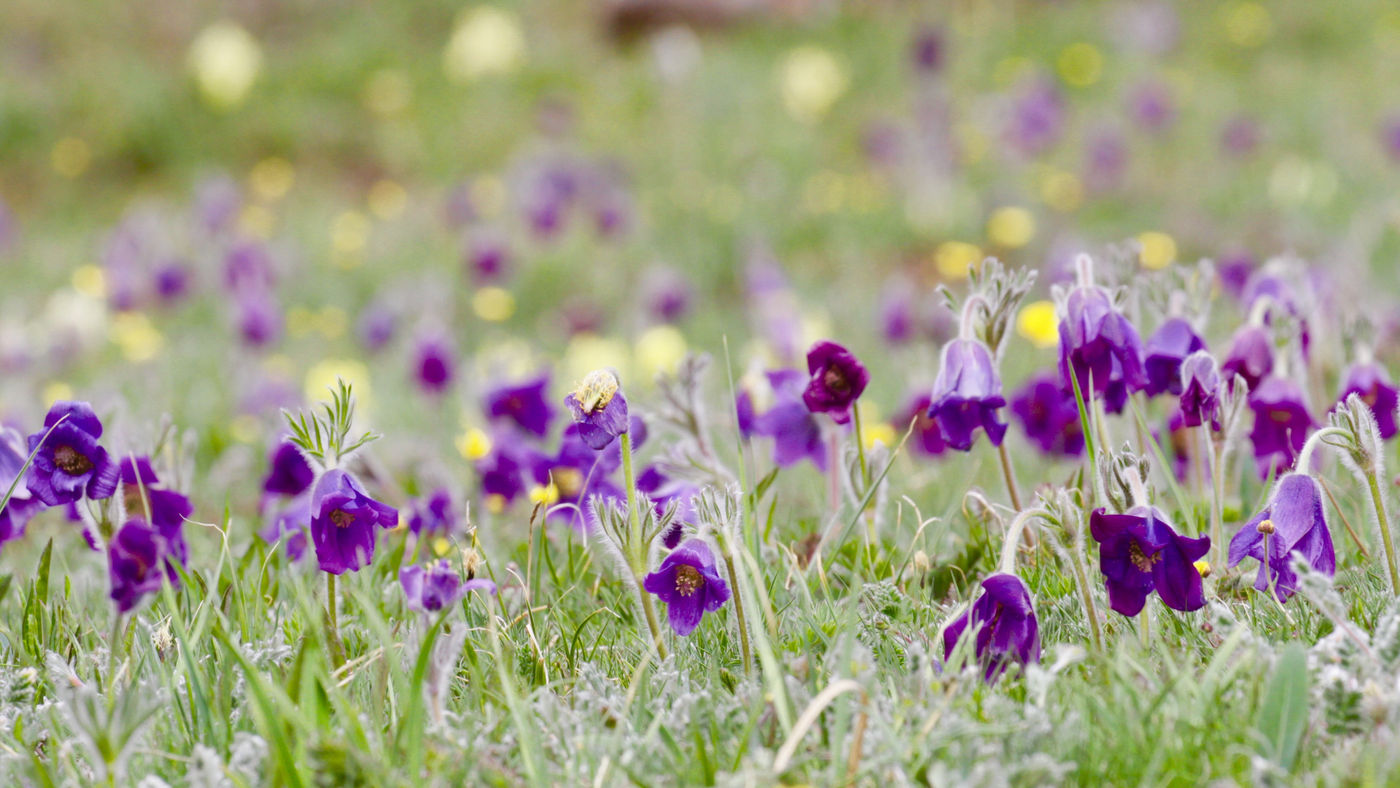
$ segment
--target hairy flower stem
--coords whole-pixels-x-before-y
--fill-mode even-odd
[[[1397,560],[1391,527],[1388,520],[1382,492],[1375,469],[1368,469],[1366,474],[1373,504],[1375,509],[1386,555],[1393,595],[1400,596],[1400,571],[1397,567]]]
[[[1200,429],[1205,445],[1204,455],[1212,487],[1210,503],[1210,534],[1212,549],[1212,563],[1216,566],[1224,566],[1225,556],[1225,547],[1223,535],[1224,457],[1223,442],[1215,441],[1207,425],[1203,424]]]
[[[642,585],[647,569],[647,546],[644,539],[638,507],[630,434],[622,433],[619,437],[622,458],[628,515],[628,530],[625,547],[630,568],[633,575],[633,587],[638,596],[658,654],[664,660],[668,653],[659,625],[651,595],[646,592]]]
[[[327,582],[326,586],[327,594],[326,609],[327,613],[326,632],[328,638],[331,658],[333,668],[338,669],[345,663],[344,647],[339,635],[337,613],[336,574],[326,573]]]
[[[1014,574],[1016,557],[1020,540],[1026,526],[1033,517],[1043,516],[1044,512],[1037,507],[1019,512],[1008,527],[1005,537],[1000,561],[998,567],[998,572],[1006,574]]]
[[[1004,478],[1013,508],[1019,512],[1022,507],[1013,469],[1004,441],[998,448],[999,456]]]
[[[1096,607],[1088,581],[1083,555],[1084,541],[1082,536],[1084,524],[1082,522],[1073,543],[1069,548],[1070,563],[1076,584],[1079,590],[1088,626],[1092,648],[1096,652],[1102,651],[1102,637]]]
[[[732,556],[732,547],[726,538],[724,545],[726,549],[724,557],[732,595],[734,601],[743,662],[746,676],[752,672],[752,660],[747,621],[741,592]]]

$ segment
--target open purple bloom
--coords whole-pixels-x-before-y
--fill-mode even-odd
[[[296,496],[308,489],[314,481],[315,471],[297,446],[289,440],[282,440],[273,451],[269,458],[269,472],[263,483],[264,493],[288,496]]]
[[[1384,367],[1374,361],[1353,363],[1348,369],[1338,396],[1338,403],[1344,402],[1350,394],[1356,393],[1372,409],[1382,440],[1388,440],[1397,433],[1396,414],[1397,406],[1400,402],[1400,392],[1391,380]]]
[[[413,367],[414,379],[422,390],[430,394],[440,394],[450,387],[455,375],[455,359],[450,343],[446,337],[437,335],[426,335],[419,338],[414,352]]]
[[[1258,387],[1261,381],[1273,371],[1273,344],[1267,328],[1261,325],[1248,324],[1240,328],[1233,337],[1228,351],[1221,365],[1220,371],[1227,381],[1237,374],[1243,379],[1251,391]]]
[[[998,573],[985,578],[981,583],[982,593],[972,606],[945,629],[943,635],[944,659],[950,658],[959,641],[970,630],[975,638],[975,657],[984,669],[984,675],[989,684],[997,679],[1010,663],[1023,664],[1039,662],[1041,650],[1037,621],[1028,587],[1017,575]]]
[[[416,500],[411,505],[408,523],[410,531],[421,537],[429,535],[448,535],[457,530],[458,522],[455,505],[449,492],[445,489],[440,488],[435,490],[427,497]]]
[[[851,417],[850,410],[868,385],[869,373],[863,364],[843,346],[829,341],[818,341],[807,353],[807,366],[810,377],[802,395],[803,401],[812,413],[826,412],[839,424],[848,423]]]
[[[49,507],[77,501],[84,496],[95,500],[108,498],[115,493],[119,474],[118,465],[110,459],[106,450],[97,443],[103,432],[103,426],[88,403],[61,401],[55,403],[47,413],[43,429],[27,437],[28,452],[35,452],[25,483],[31,493]]]
[[[550,376],[546,373],[520,384],[499,386],[488,391],[484,398],[484,409],[487,417],[492,420],[508,420],[528,432],[541,437],[547,435],[556,412],[546,399]]]
[[[1256,559],[1261,564],[1253,587],[1266,592],[1272,587],[1280,601],[1286,601],[1297,589],[1297,576],[1291,565],[1291,556],[1296,550],[1316,570],[1330,577],[1335,574],[1336,564],[1334,549],[1323,506],[1321,486],[1314,478],[1304,474],[1288,473],[1279,480],[1268,505],[1242,527],[1231,540],[1228,555],[1228,566],[1235,567],[1247,556]]]
[[[1100,546],[1100,567],[1105,577],[1111,609],[1126,616],[1136,616],[1144,607],[1147,597],[1155,590],[1167,606],[1180,611],[1193,611],[1205,606],[1202,578],[1194,563],[1210,550],[1210,537],[1190,538],[1177,534],[1168,523],[1164,514],[1153,507],[1136,506],[1124,514],[1108,514],[1100,507],[1090,515],[1090,533]]]
[[[729,599],[731,594],[726,582],[719,575],[714,554],[707,543],[699,539],[691,539],[683,543],[664,558],[657,570],[647,575],[643,581],[643,588],[667,604],[669,623],[677,636],[687,636],[696,628],[705,613],[718,611]]]
[[[808,458],[822,471],[827,468],[827,452],[820,423],[802,399],[801,389],[803,377],[798,370],[778,370],[768,372],[767,376],[775,397],[775,402],[769,409],[752,419],[752,433],[774,439],[773,461],[780,467],[788,467]]]
[[[313,490],[311,508],[313,515],[311,521],[312,538],[320,570],[339,575],[347,571],[358,571],[373,559],[377,538],[377,529],[394,527],[398,520],[397,510],[370,497],[355,477],[341,469],[332,469],[323,474]]]
[[[1146,342],[1144,364],[1147,382],[1144,392],[1151,397],[1165,392],[1177,395],[1182,393],[1182,383],[1181,366],[1186,357],[1205,348],[1205,344],[1186,320],[1179,318],[1171,318],[1164,322]]]
[[[494,594],[496,590],[495,584],[487,579],[472,579],[464,583],[446,559],[426,567],[414,565],[400,569],[399,579],[410,609],[426,613],[435,612],[458,602],[472,589]]]
[[[1248,403],[1255,416],[1250,438],[1261,479],[1267,478],[1270,472],[1280,473],[1291,468],[1309,433],[1315,424],[1309,413],[1301,390],[1295,382],[1278,377],[1269,377],[1262,382],[1257,389],[1250,392]]]
[[[481,491],[486,498],[486,505],[489,511],[499,512],[526,491],[526,473],[533,467],[541,454],[508,436],[492,441],[491,451],[475,462],[475,468],[480,480]]]
[[[1072,392],[1071,369],[1086,400],[1091,397],[1102,400],[1108,413],[1120,412],[1131,392],[1143,389],[1148,383],[1143,364],[1143,348],[1137,330],[1117,308],[1107,290],[1093,285],[1080,285],[1071,291],[1065,303],[1059,326],[1060,354],[1059,366],[1063,388]]]
[[[1184,427],[1197,427],[1208,422],[1217,433],[1221,428],[1221,408],[1220,397],[1222,381],[1218,364],[1208,352],[1202,350],[1191,354],[1182,362],[1180,371],[1181,387],[1179,401],[1179,409]]]
[[[1082,455],[1085,447],[1085,440],[1077,404],[1072,392],[1068,393],[1061,387],[1055,373],[1046,371],[1033,377],[1013,395],[1010,406],[1026,435],[1043,453],[1053,456],[1076,457]]]
[[[948,446],[937,420],[931,417],[928,412],[932,402],[930,394],[916,394],[910,398],[891,424],[897,434],[901,434],[908,429],[911,421],[915,424],[910,446],[916,451],[927,456],[939,456],[947,450]]]
[[[188,549],[183,536],[183,523],[193,512],[193,506],[187,496],[176,491],[163,488],[147,456],[124,458],[121,462],[121,476],[124,508],[128,516],[142,519],[154,526],[164,542],[164,553],[184,565],[188,559]],[[172,568],[168,568],[173,583],[177,576]]]
[[[0,548],[6,543],[22,536],[29,519],[44,506],[41,500],[31,494],[20,474],[28,456],[24,439],[16,429],[0,426],[0,497],[10,490],[12,483],[14,488],[8,500],[0,511]]]
[[[166,572],[162,571],[163,549],[164,542],[155,528],[143,520],[135,518],[128,520],[117,532],[108,547],[110,598],[115,602],[120,613],[126,613],[135,607],[144,596],[159,591]]]
[[[943,349],[940,369],[933,386],[928,415],[936,421],[948,446],[959,451],[970,451],[976,428],[981,427],[994,447],[1001,445],[1007,426],[998,416],[998,410],[1006,404],[999,375],[989,349],[979,340],[958,338],[949,341]]]
[[[583,442],[596,451],[606,448],[618,436],[627,432],[630,424],[627,401],[620,390],[620,384],[615,374],[605,370],[600,370],[589,374],[575,391],[566,396],[565,403],[569,409]]]

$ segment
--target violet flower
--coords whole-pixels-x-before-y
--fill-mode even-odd
[[[1321,487],[1315,479],[1305,474],[1288,473],[1279,480],[1267,506],[1241,528],[1231,540],[1228,553],[1228,566],[1235,567],[1247,556],[1261,562],[1254,586],[1258,591],[1267,591],[1272,587],[1279,601],[1286,601],[1297,590],[1298,578],[1291,565],[1293,552],[1298,552],[1316,570],[1330,577],[1335,574],[1336,562],[1334,549],[1324,510]]]
[[[1078,286],[1071,290],[1064,304],[1059,327],[1060,353],[1059,366],[1063,388],[1073,391],[1070,377],[1072,369],[1086,402],[1092,397],[1102,400],[1108,413],[1121,412],[1131,392],[1143,389],[1148,383],[1142,360],[1144,350],[1137,330],[1117,308],[1107,290],[1092,283],[1090,276],[1084,272]]]
[[[1191,538],[1177,534],[1160,511],[1149,506],[1136,506],[1123,514],[1109,514],[1101,507],[1090,515],[1090,533],[1099,544],[1100,568],[1104,575],[1111,608],[1128,617],[1136,616],[1144,607],[1147,597],[1155,590],[1167,606],[1180,611],[1193,611],[1205,606],[1202,578],[1193,563],[1206,555],[1210,547],[1210,537]]]
[[[426,567],[415,565],[401,569],[399,575],[400,584],[410,609],[425,613],[437,612],[459,601],[469,592],[475,590],[494,595],[497,589],[495,583],[488,579],[480,578],[469,579],[465,583],[445,559]]]
[[[22,537],[27,524],[34,514],[43,508],[43,503],[30,492],[21,473],[28,457],[23,436],[16,429],[0,426],[0,497],[10,490],[10,496],[0,511],[0,549],[5,543]]]
[[[981,426],[993,446],[1001,446],[1007,426],[998,416],[998,412],[1006,403],[999,374],[990,350],[978,339],[958,338],[949,341],[943,348],[940,369],[933,385],[928,415],[936,421],[948,446],[959,451],[968,451],[972,448],[975,431]]]
[[[1143,392],[1150,397],[1166,392],[1175,395],[1181,395],[1183,388],[1181,370],[1182,364],[1186,357],[1205,348],[1205,343],[1196,333],[1188,321],[1181,318],[1170,318],[1163,323],[1146,342],[1144,354],[1144,367],[1148,382]]]
[[[648,466],[637,476],[636,483],[638,491],[646,495],[652,502],[655,515],[659,518],[668,506],[674,502],[676,509],[675,516],[667,530],[661,534],[662,544],[668,549],[674,549],[679,543],[684,532],[684,524],[696,522],[696,513],[693,502],[695,495],[699,492],[699,488],[683,481],[666,477],[656,466]]]
[[[1043,372],[1031,378],[1012,397],[1010,408],[1028,438],[1044,453],[1051,456],[1077,457],[1083,454],[1085,447],[1085,438],[1077,404],[1073,394],[1065,392],[1054,372]]]
[[[945,660],[950,658],[960,639],[970,631],[975,639],[974,653],[977,661],[983,666],[984,676],[989,683],[996,681],[1010,664],[1038,663],[1041,651],[1038,624],[1029,590],[1023,580],[1014,574],[998,573],[985,578],[981,583],[982,593],[972,606],[945,629],[943,635]]]
[[[408,524],[410,531],[421,538],[430,535],[444,536],[456,532],[458,525],[458,520],[455,505],[450,494],[446,489],[438,488],[425,498],[418,499],[411,504]]]
[[[550,380],[549,375],[545,373],[523,383],[502,385],[488,390],[484,397],[484,408],[486,416],[493,421],[508,420],[525,431],[540,437],[545,437],[555,416],[555,411],[546,398]]]
[[[804,377],[798,370],[777,370],[766,373],[776,401],[768,410],[752,418],[751,433],[774,438],[773,462],[780,467],[788,467],[808,458],[819,470],[826,470],[828,457],[821,424],[804,402],[801,389]],[[740,413],[742,418],[743,410],[741,401]]]
[[[471,276],[472,282],[478,287],[499,283],[505,279],[510,259],[509,252],[504,241],[492,234],[487,234],[473,239],[468,245],[465,255],[465,264]]]
[[[1382,440],[1388,440],[1397,433],[1396,414],[1397,407],[1400,403],[1400,394],[1384,367],[1370,359],[1355,363],[1349,367],[1343,381],[1337,400],[1339,404],[1344,402],[1350,394],[1356,393],[1372,409]]]
[[[120,469],[98,442],[104,427],[87,402],[58,401],[49,409],[44,422],[44,429],[27,437],[28,451],[34,455],[25,483],[29,491],[47,506],[55,506],[75,502],[84,497],[95,500],[108,498],[115,493]]]
[[[426,335],[419,338],[414,352],[413,367],[414,379],[424,392],[435,395],[440,394],[450,387],[455,376],[455,359],[449,342],[445,337],[436,335]]]
[[[313,515],[311,521],[312,538],[319,566],[322,571],[338,575],[348,571],[357,571],[372,561],[377,539],[377,528],[394,528],[398,520],[397,510],[370,497],[355,477],[341,469],[332,469],[324,473],[316,484],[312,495],[311,508]]]
[[[718,573],[715,557],[709,545],[702,540],[693,538],[683,543],[664,558],[657,570],[647,575],[643,581],[643,588],[667,604],[668,620],[676,636],[688,636],[697,627],[705,612],[716,612],[729,600],[731,593],[726,582]]]
[[[397,327],[397,314],[383,302],[375,301],[366,305],[362,310],[358,319],[356,328],[359,339],[368,352],[373,353],[380,351],[393,340]]]
[[[297,446],[289,440],[282,440],[269,456],[269,471],[263,482],[264,493],[288,496],[296,496],[310,487],[315,477],[315,471]]]
[[[1268,330],[1264,325],[1251,323],[1243,326],[1233,336],[1230,346],[1220,368],[1221,373],[1227,381],[1237,374],[1243,379],[1251,391],[1257,388],[1262,380],[1274,370],[1274,347]]]
[[[809,410],[814,413],[828,413],[837,424],[845,424],[850,421],[852,408],[869,383],[869,373],[863,364],[843,346],[826,340],[813,344],[807,355],[807,366],[810,377],[801,397]]]
[[[896,418],[890,422],[896,434],[901,434],[910,427],[910,422],[914,422],[914,431],[910,445],[916,452],[929,456],[939,456],[947,450],[948,444],[937,421],[928,414],[932,401],[930,394],[917,394],[912,396]]]
[[[1185,427],[1198,427],[1208,422],[1217,433],[1222,429],[1221,394],[1222,379],[1217,362],[1208,352],[1201,350],[1190,355],[1181,363],[1179,409]]]
[[[306,491],[290,499],[286,503],[272,511],[266,518],[264,528],[260,530],[259,535],[267,544],[272,545],[283,539],[289,559],[295,562],[304,558],[307,546],[307,535],[306,530],[312,521],[311,492]]]
[[[163,541],[155,528],[138,517],[127,521],[116,533],[108,547],[110,598],[116,603],[119,613],[129,612],[148,594],[158,592],[167,573],[162,571]]]
[[[606,370],[599,370],[591,373],[582,381],[577,389],[566,396],[565,403],[569,409],[583,442],[596,451],[604,449],[618,436],[627,432],[629,427],[628,406],[616,374]]]
[[[193,512],[193,506],[188,497],[176,491],[164,489],[147,456],[123,458],[120,465],[124,507],[128,516],[141,519],[153,525],[164,542],[164,553],[184,565],[188,559],[188,549],[183,536],[183,524]],[[167,567],[173,583],[177,577],[173,568]]]
[[[1250,392],[1248,403],[1255,416],[1250,438],[1260,477],[1266,479],[1271,471],[1278,473],[1291,468],[1309,433],[1315,424],[1309,413],[1300,388],[1290,380],[1278,377],[1269,377],[1262,382],[1258,389]]]

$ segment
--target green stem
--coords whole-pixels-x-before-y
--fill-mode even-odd
[[[118,648],[123,639],[123,614],[119,613],[114,617],[113,627],[109,644],[109,662],[107,676],[107,688],[110,693],[115,689],[114,682],[116,674]]]
[[[1207,426],[1203,424],[1201,428],[1206,444],[1206,454],[1212,486],[1210,535],[1212,542],[1214,566],[1224,568],[1226,558],[1223,531],[1224,461],[1223,444],[1213,439]]]
[[[752,671],[752,661],[748,629],[742,596],[731,552],[732,548],[727,539],[725,545],[726,550],[725,561],[734,603],[740,638],[741,651],[746,676]]]
[[[646,552],[638,508],[630,435],[625,432],[619,436],[626,494],[629,526],[625,546],[633,575],[633,585],[639,599],[658,654],[664,660],[668,654],[651,597],[642,586],[643,578],[646,572]]]
[[[1397,561],[1392,532],[1387,516],[1383,496],[1376,473],[1372,470],[1367,475],[1372,501],[1375,508],[1386,554],[1392,590],[1395,595],[1400,596],[1400,571],[1397,567]]]
[[[853,406],[852,408],[855,438],[862,481],[867,487],[869,484],[869,478],[862,434],[860,411],[859,406]]]
[[[338,670],[344,663],[345,659],[344,648],[340,638],[338,627],[337,607],[336,574],[327,573],[327,603],[327,634],[331,653],[332,667]]]
[[[1019,512],[1022,508],[1013,468],[1004,441],[998,448],[1000,460],[1005,481],[1013,508]]]

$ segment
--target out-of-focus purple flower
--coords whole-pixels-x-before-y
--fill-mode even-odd
[[[505,280],[510,260],[509,250],[502,239],[492,234],[482,234],[469,241],[465,254],[465,263],[473,283],[478,286],[495,284]]]
[[[450,387],[455,376],[455,357],[449,340],[444,336],[437,334],[426,334],[419,337],[414,351],[413,364],[413,376],[420,389],[429,394],[441,394]]]
[[[693,297],[691,286],[685,275],[675,269],[667,267],[657,267],[648,272],[643,281],[643,301],[649,314],[654,321],[662,323],[675,323],[682,319],[690,310]]]
[[[828,413],[837,424],[847,424],[851,417],[851,409],[868,384],[870,375],[864,365],[844,347],[836,343],[823,340],[813,345],[807,355],[807,366],[810,378],[803,392],[803,401],[812,413]]]
[[[1084,453],[1085,439],[1076,401],[1072,393],[1067,393],[1061,386],[1055,373],[1046,371],[1033,376],[1013,396],[1010,407],[1028,438],[1045,454],[1053,456],[1078,457]]]
[[[999,417],[998,411],[1005,405],[1000,377],[990,351],[979,339],[951,339],[943,348],[940,369],[933,385],[928,415],[936,421],[948,446],[959,451],[970,451],[975,432],[979,426],[985,431],[990,442],[995,446],[1001,445],[1007,426]]]
[[[438,488],[426,497],[414,501],[410,506],[410,514],[408,522],[410,531],[421,538],[429,535],[448,536],[457,530],[459,522],[456,509],[451,495],[446,489]]]
[[[416,565],[401,569],[398,577],[410,610],[427,613],[437,612],[459,601],[469,592],[474,590],[489,594],[496,594],[496,584],[489,579],[479,578],[469,579],[464,583],[446,559],[425,567]]]
[[[246,240],[236,243],[227,253],[224,260],[224,273],[225,285],[232,291],[266,291],[271,289],[275,283],[273,263],[270,253],[265,245],[256,241]]]
[[[501,385],[487,391],[483,403],[486,416],[493,421],[508,421],[529,433],[542,437],[547,435],[555,414],[555,408],[548,403],[547,396],[550,379],[548,373],[543,373],[522,383]]]
[[[1290,380],[1274,376],[1267,378],[1249,394],[1249,405],[1255,416],[1250,438],[1260,477],[1267,478],[1271,471],[1277,474],[1291,468],[1309,433],[1315,424],[1309,413],[1300,388]]]
[[[1121,185],[1128,163],[1128,149],[1121,133],[1111,128],[1102,128],[1093,133],[1086,144],[1085,182],[1092,192],[1100,193],[1115,190]]]
[[[707,543],[699,539],[690,539],[679,546],[664,558],[657,570],[647,575],[643,581],[644,589],[666,603],[669,623],[677,636],[688,636],[697,627],[705,613],[718,611],[730,598],[731,593],[726,582],[718,573],[714,554]]]
[[[668,549],[674,549],[679,543],[684,531],[683,525],[695,522],[696,513],[693,504],[694,497],[700,490],[693,485],[676,479],[667,478],[656,466],[649,466],[637,475],[637,489],[648,497],[653,503],[655,513],[659,517],[671,503],[677,506],[675,517],[670,526],[662,535],[663,545]]]
[[[196,186],[194,201],[196,214],[203,229],[211,235],[217,235],[231,228],[242,207],[242,195],[237,182],[227,176],[218,176],[205,179]]]
[[[1090,515],[1090,533],[1100,546],[1100,567],[1105,577],[1111,609],[1131,618],[1141,612],[1148,596],[1155,590],[1167,606],[1180,611],[1193,611],[1205,606],[1202,577],[1193,564],[1210,550],[1210,537],[1191,538],[1176,534],[1161,511],[1147,506],[1137,506],[1122,514],[1109,514],[1100,507]]]
[[[939,456],[947,450],[948,446],[937,420],[931,417],[928,412],[933,401],[928,393],[911,395],[905,406],[890,423],[897,434],[902,434],[914,422],[914,430],[911,445],[915,451],[928,456]]]
[[[1380,135],[1383,148],[1393,159],[1400,161],[1400,115],[1395,115],[1386,120],[1382,125]]]
[[[598,370],[588,375],[574,392],[567,395],[565,400],[582,440],[592,449],[599,451],[611,444],[616,437],[627,432],[630,425],[627,402],[620,389],[620,384],[615,374],[606,370]]]
[[[1242,299],[1245,288],[1255,268],[1256,263],[1252,255],[1247,252],[1236,252],[1223,256],[1216,265],[1216,273],[1225,292],[1237,300]]]
[[[116,533],[108,547],[110,598],[116,603],[119,613],[130,612],[146,595],[160,591],[163,578],[170,576],[162,568],[162,562],[165,558],[162,539],[156,529],[142,519],[134,518],[127,521]]]
[[[1253,119],[1243,116],[1236,116],[1227,121],[1221,131],[1220,141],[1222,150],[1231,155],[1242,158],[1250,155],[1257,149],[1261,136],[1258,124]]]
[[[1335,574],[1336,565],[1335,554],[1322,500],[1322,491],[1317,481],[1306,474],[1288,473],[1279,480],[1268,505],[1237,532],[1231,541],[1228,553],[1228,566],[1235,567],[1247,556],[1256,559],[1261,564],[1253,587],[1266,593],[1272,587],[1280,601],[1286,601],[1297,589],[1297,576],[1291,565],[1291,556],[1296,551],[1317,571],[1330,577]]]
[[[1179,407],[1184,427],[1198,427],[1208,422],[1216,433],[1221,429],[1221,407],[1220,398],[1222,379],[1217,361],[1206,350],[1197,350],[1181,362]]]
[[[283,327],[283,317],[281,309],[274,294],[269,290],[250,289],[242,291],[236,296],[237,316],[237,328],[244,343],[253,347],[262,347],[273,344],[280,338]]]
[[[1372,409],[1382,439],[1387,440],[1397,434],[1396,413],[1397,407],[1400,403],[1400,394],[1384,367],[1372,359],[1351,364],[1345,376],[1337,400],[1339,404],[1345,402],[1348,396],[1355,393]]]
[[[995,682],[1009,665],[1035,663],[1039,661],[1041,649],[1037,620],[1028,587],[1020,578],[1013,574],[998,573],[985,578],[981,583],[982,593],[972,606],[945,629],[943,635],[945,660],[950,658],[959,641],[969,632],[975,638],[974,653],[977,660],[983,667],[985,680]]]
[[[941,71],[944,65],[946,49],[946,39],[942,29],[934,27],[924,27],[918,31],[912,45],[912,55],[911,59],[915,68],[919,72],[929,74],[935,74]]]
[[[802,399],[803,376],[798,370],[775,370],[766,374],[774,394],[774,402],[767,410],[752,419],[752,433],[773,438],[774,442],[773,462],[781,467],[788,467],[805,459],[810,459],[817,468],[825,470],[827,466],[827,453],[823,440],[821,424]]]
[[[913,339],[916,328],[916,322],[914,298],[906,282],[896,280],[891,282],[884,288],[880,300],[879,313],[881,334],[887,342],[897,345],[907,343]]]
[[[193,506],[188,497],[177,491],[164,489],[147,456],[124,457],[119,465],[123,494],[123,505],[128,516],[142,519],[154,526],[164,543],[163,552],[183,565],[188,561],[188,548],[183,536],[183,525],[193,512]],[[177,577],[172,567],[168,567],[173,583]]]
[[[120,469],[98,442],[104,427],[87,402],[58,401],[54,403],[46,415],[44,429],[30,435],[27,440],[28,452],[35,454],[24,483],[33,495],[49,507],[74,502],[84,497],[95,500],[108,498],[115,493]]]
[[[395,311],[382,302],[375,301],[366,305],[361,312],[357,324],[357,333],[366,350],[372,353],[380,351],[392,341],[396,332],[398,316]]]
[[[1164,84],[1157,82],[1147,82],[1134,89],[1129,102],[1131,115],[1140,126],[1149,131],[1154,133],[1163,131],[1172,124],[1176,116],[1175,103],[1168,87]]]
[[[861,147],[866,157],[873,166],[888,170],[894,170],[904,158],[904,141],[903,134],[898,126],[888,121],[874,121],[867,126],[861,138]]]
[[[537,465],[542,465],[543,455],[521,442],[512,434],[505,434],[493,439],[490,452],[476,461],[475,467],[488,511],[498,513],[526,491],[527,477]]]
[[[9,499],[0,510],[0,549],[6,543],[23,536],[27,523],[36,512],[43,508],[43,502],[31,494],[21,473],[28,457],[24,437],[14,428],[0,426],[0,497],[13,486]]]
[[[1043,152],[1056,144],[1062,135],[1066,112],[1063,97],[1053,82],[1043,77],[1038,77],[1023,84],[1013,102],[1006,137],[1009,145],[1027,155],[1033,156]]]
[[[270,545],[284,539],[288,556],[293,562],[300,561],[305,554],[307,546],[307,537],[306,530],[312,521],[311,492],[308,490],[287,501],[267,515],[265,527],[259,532],[260,537]]]
[[[311,505],[312,514],[311,529],[319,567],[323,571],[338,575],[348,571],[357,571],[372,562],[376,545],[378,528],[394,528],[398,520],[397,510],[370,497],[358,481],[343,469],[332,469],[323,474],[313,489]]]
[[[175,301],[184,296],[189,290],[189,270],[184,262],[177,260],[171,260],[157,267],[154,276],[154,289],[157,296],[161,301],[167,303]]]
[[[1077,377],[1078,385],[1086,401],[1092,396],[1103,401],[1108,413],[1120,412],[1131,392],[1143,389],[1148,384],[1142,358],[1144,350],[1137,330],[1115,305],[1108,290],[1088,283],[1071,289],[1064,305],[1059,325],[1060,356],[1059,363],[1062,386],[1072,392],[1071,369]]]
[[[1149,397],[1164,393],[1181,394],[1183,389],[1181,370],[1184,359],[1193,353],[1205,349],[1205,343],[1196,333],[1188,321],[1181,318],[1170,318],[1163,323],[1146,342],[1144,364],[1147,381],[1144,391]]]
[[[477,214],[472,203],[470,184],[464,182],[455,186],[448,191],[443,206],[443,218],[448,227],[454,229],[464,227],[475,219]]]
[[[300,494],[309,488],[314,480],[315,474],[314,470],[299,448],[289,440],[283,440],[273,450],[269,456],[269,472],[263,483],[264,493],[293,497]]]

